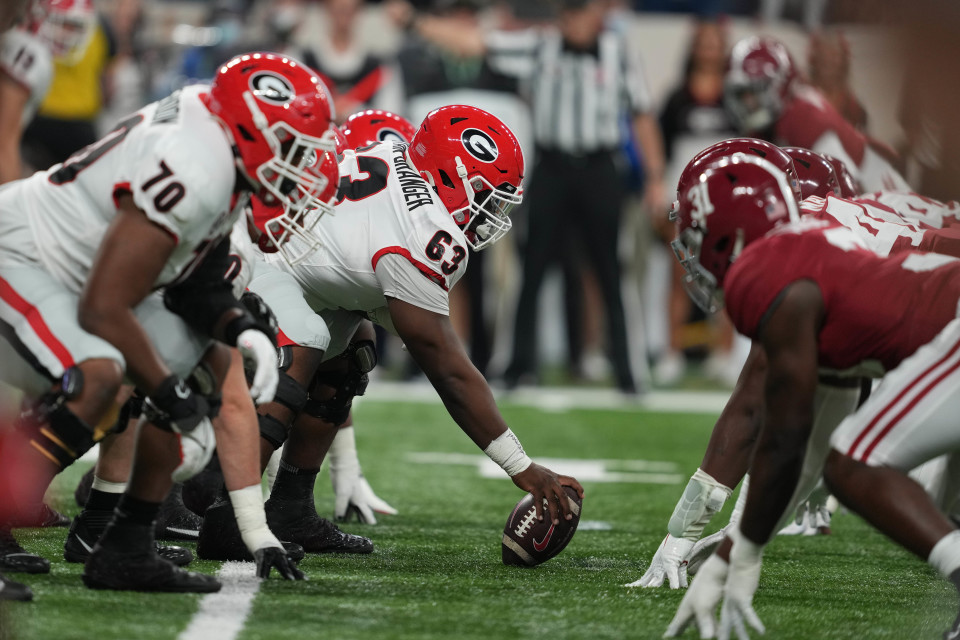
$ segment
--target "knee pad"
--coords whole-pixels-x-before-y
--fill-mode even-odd
[[[78,458],[88,451],[95,444],[94,429],[69,410],[64,403],[66,396],[59,392],[45,395],[21,416],[20,427],[26,432],[33,447],[61,469],[68,467]]]
[[[279,378],[277,387],[274,398],[274,401],[284,406],[290,410],[296,415],[302,410],[308,399],[308,394],[306,389],[298,382],[284,371],[282,369],[279,373]]]
[[[377,365],[377,355],[374,343],[370,340],[360,340],[351,343],[338,358],[347,361],[347,371],[327,372],[319,372],[315,378],[315,382],[328,385],[335,388],[335,393],[330,399],[322,401],[310,398],[302,409],[304,413],[338,426],[347,420],[354,397],[364,395],[369,382],[368,373]]]
[[[275,450],[280,448],[288,437],[288,431],[287,426],[277,419],[269,415],[258,415],[258,421],[260,436],[265,440],[269,442]]]

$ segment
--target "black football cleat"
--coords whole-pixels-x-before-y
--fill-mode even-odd
[[[85,507],[87,502],[88,501],[94,478],[95,467],[91,467],[81,478],[75,490],[74,495],[75,500],[78,506]]]
[[[100,537],[113,515],[113,511],[104,511],[84,510],[73,520],[64,545],[64,558],[67,562],[76,563],[82,563],[86,562]],[[154,542],[155,549],[160,557],[180,567],[188,565],[193,559],[193,554],[190,549],[171,545],[164,545]]]
[[[183,485],[178,483],[174,485],[169,494],[161,506],[155,525],[155,534],[157,539],[196,541],[199,535],[199,531],[202,523],[202,518],[191,511],[184,504],[182,496]]]
[[[224,561],[255,561],[243,541],[231,505],[228,501],[222,501],[214,504],[205,512],[197,544],[197,555],[200,559]],[[294,563],[302,560],[305,554],[304,548],[299,544],[288,542],[281,542],[289,557]]]
[[[28,552],[16,541],[9,528],[0,527],[0,571],[15,573],[28,573],[35,574],[50,572],[50,562],[40,556]]]
[[[27,585],[11,580],[0,574],[0,601],[6,600],[13,601],[30,601],[34,598],[32,591]]]
[[[307,553],[332,553],[365,554],[372,553],[374,546],[370,539],[341,531],[335,524],[317,514],[312,498],[306,501],[270,498],[265,504],[265,508],[268,526],[279,538],[300,544]]]
[[[221,583],[213,576],[185,571],[155,553],[129,552],[120,552],[97,545],[87,560],[82,577],[84,584],[90,589],[104,589],[124,591],[194,593],[208,593],[220,591]]]
[[[960,615],[959,613],[951,628],[945,631],[943,636],[943,640],[960,640]]]
[[[219,461],[216,454],[206,468],[196,475],[183,483],[182,498],[184,504],[191,512],[203,516],[208,508],[216,502],[224,482],[223,476],[220,470]]]

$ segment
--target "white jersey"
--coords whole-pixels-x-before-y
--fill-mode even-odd
[[[38,36],[15,27],[0,35],[0,69],[30,93],[20,121],[25,125],[31,120],[48,91],[53,75],[53,59],[50,50]]]
[[[250,238],[245,217],[241,216],[234,225],[230,237],[230,250],[231,264],[225,278],[232,284],[234,296],[239,299],[243,294],[253,277],[254,267],[257,261],[263,261],[263,255],[253,244]]]
[[[858,202],[882,204],[893,209],[907,221],[936,229],[960,225],[960,203],[954,201],[943,202],[908,191],[879,191],[856,198]]]
[[[831,195],[826,198],[810,197],[802,201],[801,208],[802,215],[838,223],[851,230],[864,245],[878,255],[885,257],[902,250],[926,250],[925,241],[925,229],[907,220],[893,209],[882,204],[861,199],[850,200]]]
[[[178,242],[154,285],[166,286],[186,276],[216,242],[228,234],[239,214],[239,207],[230,208],[236,175],[234,159],[228,138],[199,98],[208,87],[199,85],[186,88],[131,115],[98,142],[79,151],[65,162],[13,184],[2,192],[5,200],[26,218],[38,255],[25,258],[42,263],[45,270],[74,291],[80,291],[105,233],[117,211],[117,197],[132,193],[133,201],[151,221],[168,231]]]
[[[343,309],[362,313],[371,319],[390,328],[386,305],[388,296],[443,315],[449,314],[448,293],[466,270],[468,253],[465,237],[433,190],[408,162],[405,144],[385,142],[360,152],[347,151],[340,165],[340,199],[334,213],[325,215],[314,229],[322,245],[303,262],[292,268],[276,254],[266,256],[269,264],[292,274],[300,284],[306,301],[314,311]]]

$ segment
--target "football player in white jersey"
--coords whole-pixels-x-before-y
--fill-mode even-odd
[[[0,193],[0,319],[6,327],[0,345],[4,363],[3,379],[36,400],[15,439],[7,438],[0,462],[0,490],[4,504],[34,504],[52,476],[88,450],[104,433],[96,429],[110,411],[124,375],[144,393],[152,425],[142,425],[131,480],[116,509],[114,519],[86,562],[83,581],[92,588],[177,591],[219,590],[216,579],[181,571],[155,554],[151,524],[176,475],[188,475],[190,465],[203,465],[202,456],[188,457],[189,450],[210,451],[217,390],[228,362],[224,348],[210,338],[236,347],[257,365],[251,395],[260,402],[272,399],[276,383],[274,354],[268,332],[240,304],[212,305],[201,296],[179,301],[184,319],[165,308],[163,300],[148,293],[182,283],[231,230],[241,210],[233,196],[251,192],[283,207],[281,215],[259,230],[277,244],[306,227],[328,180],[310,169],[317,156],[334,147],[327,90],[312,72],[293,59],[266,53],[241,55],[222,66],[212,84],[188,87],[131,115],[101,140],[59,165],[9,186]],[[34,572],[49,570],[44,560],[24,553],[4,531],[0,562]],[[217,376],[194,389],[184,381],[205,353]],[[15,473],[21,465],[33,470],[33,474]]]
[[[480,109],[455,104],[429,113],[409,145],[387,142],[343,154],[339,200],[335,214],[324,218],[315,231],[320,246],[294,267],[270,258],[268,268],[257,271],[249,289],[260,294],[277,315],[285,353],[276,401],[260,408],[263,461],[286,441],[278,474],[266,509],[270,528],[282,538],[302,544],[308,552],[335,548],[360,553],[372,551],[371,542],[333,540],[332,531],[317,517],[312,493],[316,475],[338,424],[345,420],[353,397],[364,390],[366,374],[377,363],[371,343],[355,332],[365,317],[397,334],[439,393],[454,420],[470,438],[509,474],[517,486],[534,494],[540,515],[556,520],[570,515],[562,484],[583,492],[578,482],[533,463],[499,413],[486,381],[472,364],[450,322],[448,295],[467,267],[468,249],[480,250],[499,240],[510,228],[509,210],[522,198],[523,157],[515,136],[500,120]],[[211,510],[207,511],[204,530],[211,524]],[[315,324],[318,313],[326,327]]]
[[[29,123],[48,90],[53,74],[53,58],[50,43],[42,37],[40,27],[49,13],[58,9],[60,3],[49,3],[34,1],[27,17],[15,27],[0,34],[0,184],[22,177],[21,159],[19,149],[23,129]]]

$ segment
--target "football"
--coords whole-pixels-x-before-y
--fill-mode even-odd
[[[582,502],[576,491],[570,487],[564,487],[573,517],[570,521],[561,517],[559,525],[552,524],[546,514],[542,522],[537,519],[533,494],[527,494],[513,509],[504,528],[502,543],[502,561],[504,565],[536,566],[552,558],[561,552],[571,540],[577,528],[580,518]]]

